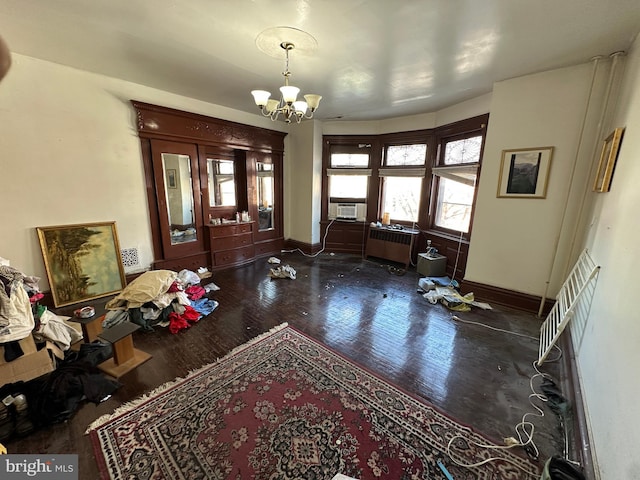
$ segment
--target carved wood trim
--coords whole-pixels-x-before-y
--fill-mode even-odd
[[[195,143],[221,145],[227,148],[236,149],[247,149],[270,152],[275,151],[284,153],[284,138],[287,133],[242,124],[206,116],[131,100],[136,113],[136,126],[140,137],[151,137],[194,142]]]

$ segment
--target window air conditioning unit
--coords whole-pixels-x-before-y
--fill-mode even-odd
[[[344,219],[351,219],[355,220],[357,217],[357,209],[355,204],[337,204],[337,218]]]
[[[366,204],[360,203],[329,203],[329,219],[347,220],[356,221],[365,221],[366,217]]]

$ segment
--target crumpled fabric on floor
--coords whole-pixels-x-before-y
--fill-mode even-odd
[[[82,334],[65,322],[63,317],[59,316],[48,310],[44,310],[39,317],[39,324],[34,330],[33,334],[35,341],[48,341],[52,342],[60,349],[64,351],[68,350],[72,344],[76,343],[82,339]]]
[[[183,285],[187,286],[197,284],[199,284],[201,280],[199,276],[194,272],[186,269],[182,269],[178,274],[178,279]]]
[[[208,315],[214,311],[219,305],[217,301],[204,297],[197,300],[192,301],[192,308],[204,316]]]
[[[174,312],[169,315],[169,326],[168,326],[170,333],[175,334],[182,330],[189,328],[190,326],[189,322],[180,315]]]
[[[204,286],[205,292],[208,293],[212,291],[216,291],[220,290],[220,287],[216,285],[216,284],[212,282]]]
[[[122,385],[118,382],[107,378],[96,368],[87,363],[80,361],[78,362],[64,363],[51,373],[39,378],[30,385],[33,393],[33,401],[29,400],[34,417],[39,425],[49,425],[64,421],[72,417],[83,401],[87,400],[98,404]]]
[[[167,270],[146,271],[130,283],[116,296],[107,302],[106,307],[109,310],[115,309],[138,308],[148,301],[151,301],[168,290],[177,278],[177,273]]]
[[[181,314],[174,312],[170,313],[168,318],[169,320],[169,331],[173,334],[175,334],[182,330],[189,328],[193,323],[197,322],[201,317],[200,313],[199,313],[194,309],[190,306],[185,306],[185,311]]]
[[[182,313],[182,317],[191,322],[197,322],[201,317],[201,316],[193,307],[189,306],[185,306],[184,308],[185,308],[184,312]]]
[[[275,268],[270,269],[269,276],[272,278],[290,278],[295,280],[297,274],[295,269],[289,265],[282,265],[282,266]]]
[[[202,287],[197,285],[193,285],[185,289],[185,292],[191,301],[200,299],[204,296],[206,292],[205,288]]]
[[[103,329],[107,329],[122,323],[129,321],[129,315],[128,311],[124,310],[111,310],[106,312],[105,317],[102,324]]]

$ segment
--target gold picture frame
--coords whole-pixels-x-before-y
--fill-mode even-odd
[[[611,184],[620,145],[625,128],[616,128],[603,142],[597,170],[593,185],[593,191],[601,193],[610,191]]]
[[[117,293],[126,286],[126,279],[123,267],[115,222],[94,223],[41,227],[36,228],[55,307],[59,307],[87,301]]]
[[[548,146],[544,147],[513,149],[503,150],[499,175],[497,197],[502,198],[546,198],[548,179],[554,147]]]

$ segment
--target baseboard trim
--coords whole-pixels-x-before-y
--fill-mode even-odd
[[[533,295],[475,282],[463,280],[460,288],[462,295],[473,291],[475,300],[511,307],[515,309],[537,314],[538,313],[541,300],[540,296]],[[553,306],[556,300],[550,299],[546,299],[542,315],[546,316]]]
[[[294,250],[299,249],[306,254],[311,255],[318,253],[321,249],[321,243],[311,244],[307,243],[296,240],[290,239],[286,239],[284,242],[284,250]]]
[[[573,413],[571,420],[570,444],[573,448],[567,453],[570,458],[579,462],[587,480],[597,480],[596,471],[591,442],[590,440],[583,395],[581,390],[574,349],[571,339],[570,326],[567,327],[558,342],[563,351],[562,362],[562,370],[565,374],[561,381],[561,390],[566,394]]]

